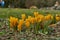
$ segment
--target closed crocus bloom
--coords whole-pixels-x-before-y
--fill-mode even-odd
[[[35,21],[38,22],[38,17],[35,17]]]
[[[38,22],[41,22],[43,20],[39,19]]]
[[[22,26],[24,22],[24,20],[19,20],[18,27],[17,25],[18,31],[21,30]]]
[[[24,22],[24,20],[19,20],[19,24],[22,25]]]
[[[12,22],[13,22],[13,17],[11,15],[9,21]]]
[[[28,15],[28,19],[31,19],[33,17],[29,16]]]
[[[36,17],[40,14],[38,12],[34,12],[34,16]]]
[[[49,20],[50,18],[47,16],[45,16],[45,20]]]
[[[51,20],[53,17],[50,13],[48,16]]]
[[[21,16],[24,21],[26,17],[26,16],[27,15],[23,14]]]
[[[30,23],[32,17],[30,16],[28,16],[28,19]]]
[[[12,21],[10,20],[14,18],[12,17],[11,15],[9,21]]]
[[[17,28],[18,31],[22,30],[22,26],[20,25],[17,26],[18,30]]]
[[[51,19],[53,19],[53,16],[51,16]]]
[[[13,25],[16,26],[18,22],[18,18],[15,18],[14,16],[13,21]]]
[[[31,19],[31,20],[32,25],[35,21],[35,18],[33,16]]]
[[[17,25],[18,21],[18,18],[15,18],[14,23],[14,25]]]
[[[60,19],[60,17],[56,17],[56,20],[59,21]]]
[[[41,18],[39,19],[43,21],[44,19],[44,15],[40,15],[39,17]]]
[[[49,13],[46,17],[45,15],[45,20],[49,20],[53,18],[54,17],[50,14]]]
[[[30,25],[30,22],[28,20],[26,23],[25,21],[25,25],[28,29]]]
[[[25,22],[30,22],[30,20],[28,19],[26,19]]]

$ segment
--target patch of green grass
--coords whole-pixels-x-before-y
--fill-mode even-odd
[[[37,11],[42,14],[46,14],[46,12],[53,14],[56,14],[54,13],[60,14],[60,10],[44,10],[36,9],[38,10],[34,9],[24,9],[12,8],[0,8],[0,18],[9,18],[10,16],[14,16],[20,18],[20,16],[23,12],[24,13],[28,15],[32,15],[34,11]]]
[[[7,33],[5,32],[7,31],[3,30],[0,32],[0,36],[5,35]]]

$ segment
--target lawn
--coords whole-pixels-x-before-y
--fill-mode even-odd
[[[0,8],[0,18],[9,18],[11,16],[19,17],[20,19],[20,14],[24,13],[28,15],[33,15],[31,14],[35,11],[37,11],[42,14],[46,14],[47,12],[53,14],[58,13],[56,14],[60,14],[60,10],[46,10],[34,9],[36,10],[32,9],[22,9],[14,8],[16,9],[12,8]]]

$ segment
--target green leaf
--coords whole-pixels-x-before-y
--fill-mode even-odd
[[[44,34],[48,34],[48,26],[51,24],[52,20],[49,20],[44,22],[44,27],[43,32]]]
[[[3,35],[4,33],[5,32],[0,32],[0,35]]]

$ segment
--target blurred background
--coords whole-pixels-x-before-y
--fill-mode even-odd
[[[60,5],[60,0],[3,0],[5,4],[4,3],[4,8],[9,8],[7,7],[14,8],[30,8],[32,6],[39,8],[50,7],[55,6],[53,5],[57,2],[55,1],[58,1]]]

